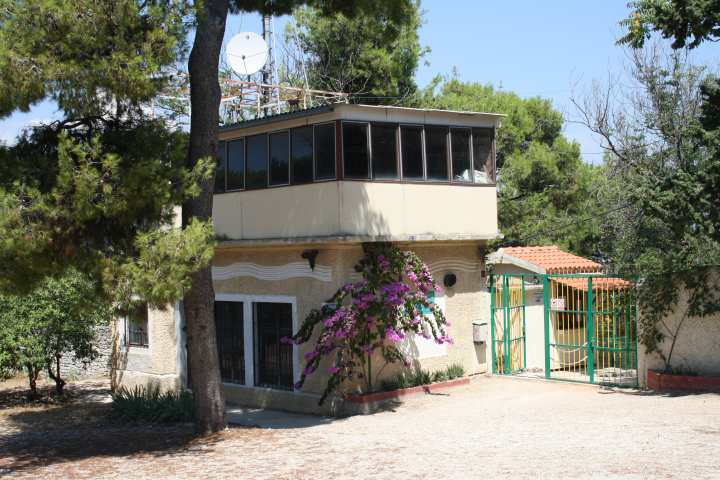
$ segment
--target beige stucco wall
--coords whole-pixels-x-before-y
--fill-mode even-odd
[[[148,313],[148,347],[126,346],[124,340],[124,319],[120,318],[115,321],[111,379],[113,388],[122,387],[126,388],[158,386],[163,390],[176,389],[181,385],[180,373],[181,367],[177,361],[178,356],[177,343],[178,328],[175,310],[171,305],[164,310],[150,309]]]
[[[671,367],[703,375],[709,375],[720,376],[720,313],[703,318],[689,317],[683,322],[676,340],[671,359]],[[682,318],[686,308],[686,296],[682,294],[678,307],[660,323],[660,330],[665,336],[665,340],[659,345],[664,356],[668,354],[671,348],[672,338],[669,334],[670,331],[675,332]],[[665,365],[661,357],[656,353],[647,353],[640,343],[638,350],[639,377],[642,385],[646,383],[647,369],[654,369],[663,370]]]
[[[413,359],[412,367],[436,371],[454,363],[462,363],[468,375],[487,371],[485,344],[478,344],[473,341],[473,321],[488,321],[489,299],[482,273],[481,242],[435,243],[399,245],[416,251],[429,266],[439,284],[446,273],[454,273],[457,277],[456,286],[445,290],[442,300],[446,317],[452,324],[448,331],[455,343],[446,347],[443,355]],[[315,245],[319,249],[316,270],[330,269],[330,276],[322,279],[304,277],[275,280],[262,280],[245,273],[214,281],[216,295],[231,294],[292,297],[296,303],[298,324],[315,308],[319,307],[346,283],[360,278],[353,268],[362,255],[361,245],[356,244]],[[114,386],[157,385],[163,388],[178,388],[181,384],[181,368],[178,355],[179,318],[171,307],[164,311],[151,311],[149,317],[149,348],[123,347],[121,335],[115,339],[115,356],[113,382]],[[311,412],[331,413],[336,405],[330,403],[322,409],[317,408],[317,398],[324,388],[329,364],[323,364],[315,374],[309,377],[301,392],[284,392],[262,388],[226,385],[226,396],[230,402]],[[302,251],[308,246],[277,246],[266,248],[219,248],[213,263],[214,269],[242,265],[251,265],[263,267],[281,267],[306,261],[301,258]],[[402,369],[401,365],[395,365],[381,370],[382,359],[374,358],[376,386],[382,379],[395,375]],[[299,348],[297,359],[300,370],[304,365],[303,355],[312,347],[308,344]],[[347,391],[357,391],[357,385],[347,384]],[[123,327],[120,320],[116,328]]]
[[[437,281],[441,282],[445,273],[451,272],[457,275],[457,283],[453,288],[447,289],[444,295],[445,313],[452,325],[449,332],[456,344],[446,347],[446,355],[420,359],[414,362],[413,366],[433,370],[444,368],[453,363],[461,363],[469,374],[486,371],[485,346],[473,343],[472,322],[487,316],[489,297],[485,291],[484,282],[481,276],[481,257],[477,243],[462,244],[443,244],[439,246],[416,246],[412,247],[430,267]],[[277,281],[261,280],[248,276],[243,276],[215,281],[216,294],[234,294],[296,297],[298,322],[302,321],[309,313],[331,297],[340,287],[349,281],[355,281],[359,278],[352,268],[363,254],[360,245],[346,246],[338,244],[319,248],[316,268],[332,267],[331,281],[324,281],[312,278],[291,278]],[[227,267],[233,264],[251,263],[264,266],[280,266],[290,264],[301,259],[302,248],[294,247],[275,248],[222,250],[217,253],[214,263],[216,267]],[[320,394],[324,388],[329,364],[324,364],[314,375],[310,376],[302,390],[306,394]],[[241,398],[247,400],[249,394],[238,387],[229,387],[229,398]],[[384,369],[376,381],[396,374],[400,365]],[[301,369],[304,365],[303,356],[312,346],[308,344],[300,347],[299,356]],[[382,363],[378,357],[374,362],[376,373],[380,371]],[[255,392],[252,397],[264,396],[266,405],[268,393],[262,395]],[[279,392],[275,397],[283,397]]]
[[[215,195],[213,213],[216,233],[233,240],[274,239],[290,240],[295,238],[339,236],[381,237],[393,240],[478,239],[494,238],[497,234],[496,191],[494,186],[472,186],[346,181],[327,182],[259,190],[227,193]]]

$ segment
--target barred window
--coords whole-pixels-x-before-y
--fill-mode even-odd
[[[128,346],[149,347],[148,324],[148,308],[146,304],[141,304],[129,311],[126,320],[126,342]]]

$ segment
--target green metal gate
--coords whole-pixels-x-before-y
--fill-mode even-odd
[[[491,296],[491,321],[492,355],[492,373],[513,374],[526,369],[525,310],[525,287],[522,275],[503,275],[498,277],[490,276]]]
[[[490,276],[491,306],[492,372],[498,374],[539,374],[546,378],[588,383],[637,386],[637,313],[634,283],[622,278],[596,274],[501,274]],[[532,290],[537,298],[534,302],[528,302],[528,290]],[[528,347],[532,353],[528,361]]]

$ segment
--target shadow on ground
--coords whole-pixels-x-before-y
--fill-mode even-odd
[[[704,395],[711,395],[720,396],[720,392],[704,391],[679,390],[667,391],[663,391],[661,392],[649,389],[626,388],[618,387],[612,387],[600,386],[598,392],[601,394],[616,394],[645,397],[660,397],[669,398],[693,396]]]
[[[185,455],[197,455],[208,450],[208,446],[220,440],[220,435],[197,439],[191,424],[168,425],[120,424],[110,421],[109,389],[106,384],[71,385],[64,400],[59,400],[44,396],[40,401],[22,401],[16,389],[0,390],[0,475],[5,474],[27,472],[36,468],[54,464],[101,457],[118,457],[142,455],[161,456],[170,454]]]

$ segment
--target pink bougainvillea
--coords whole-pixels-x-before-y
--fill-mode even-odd
[[[295,336],[282,338],[284,342],[300,345],[311,341],[317,329],[317,334],[312,350],[305,354],[306,365],[295,388],[300,389],[307,377],[317,371],[323,358],[329,357],[332,361],[328,371],[330,375],[320,403],[331,393],[337,390],[346,379],[364,378],[368,391],[372,389],[370,360],[374,352],[379,351],[386,362],[409,362],[397,346],[411,332],[439,343],[453,343],[446,332],[447,322],[442,312],[427,296],[432,292],[439,292],[440,288],[436,285],[428,268],[414,252],[402,251],[388,243],[363,244],[364,256],[354,269],[363,275],[360,281],[347,284],[338,290],[322,309],[313,310],[304,321]]]

